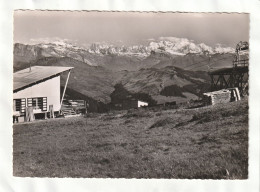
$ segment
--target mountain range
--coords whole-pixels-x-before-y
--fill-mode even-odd
[[[224,47],[219,45],[213,48],[202,43],[196,44],[192,41],[184,38],[166,37],[164,38],[159,38],[158,41],[151,41],[146,45],[140,45],[130,46],[95,43],[88,46],[80,46],[70,43],[62,41],[32,44],[27,45],[19,43],[14,44],[14,71],[18,71],[31,65],[60,66],[70,66],[74,67],[68,86],[69,89],[79,93],[81,95],[101,101],[102,103],[109,104],[114,93],[116,85],[121,84],[126,89],[133,94],[142,93],[146,94],[159,104],[172,101],[183,102],[193,99],[198,99],[202,93],[208,90],[210,82],[206,71],[221,67],[232,66],[232,62],[234,55],[234,48]],[[62,82],[66,79],[62,77]]]
[[[102,56],[105,55],[128,56],[141,57],[141,58],[149,56],[153,52],[163,53],[174,56],[179,55],[184,55],[192,53],[195,54],[212,54],[221,53],[219,54],[228,53],[233,53],[235,52],[234,48],[228,47],[224,47],[218,43],[214,48],[203,43],[196,44],[191,40],[185,38],[167,37],[161,37],[156,40],[150,40],[145,44],[127,46],[123,45],[116,45],[109,43],[104,42],[100,43],[93,43],[89,45],[82,45],[80,46],[74,43],[67,42],[63,40],[58,40],[48,43],[40,43],[32,44],[35,49],[34,51],[35,55],[39,54],[39,50],[42,50],[41,54],[46,57],[53,56],[66,57],[68,56],[80,61],[87,62],[92,65],[91,61],[88,62],[88,58],[86,54],[89,53],[98,55]],[[19,46],[19,44],[16,45]]]

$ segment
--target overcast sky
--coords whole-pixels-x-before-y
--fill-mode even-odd
[[[61,11],[14,11],[14,42],[26,43],[30,43],[34,40],[41,39],[49,39],[58,38],[76,41],[80,44],[88,44],[98,42],[120,43],[127,45],[146,43],[148,39],[157,39],[160,37],[179,37],[186,38],[193,40],[197,43],[204,43],[213,47],[218,43],[233,47],[240,41],[249,41],[249,15],[245,14],[207,13],[208,14],[194,13],[146,13],[106,12],[73,12],[69,11],[65,12]]]

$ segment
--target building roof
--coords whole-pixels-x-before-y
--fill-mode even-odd
[[[41,82],[61,74],[61,73],[72,69],[74,67],[69,67],[51,66],[32,66],[30,72],[30,68],[27,68],[17,72],[13,74],[13,92],[16,92],[21,90],[25,88]]]

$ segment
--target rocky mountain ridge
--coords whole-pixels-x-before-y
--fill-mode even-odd
[[[87,46],[81,46],[67,42],[62,40],[51,42],[40,43],[28,45],[17,43],[14,46],[14,53],[17,55],[21,55],[24,51],[27,52],[31,51],[31,57],[49,57],[53,56],[58,57],[70,57],[75,59],[89,64],[90,65],[96,65],[88,59],[90,54],[94,54],[100,56],[112,55],[113,56],[129,56],[134,57],[145,58],[152,54],[150,53],[167,54],[173,56],[183,56],[189,54],[196,54],[200,55],[211,54],[209,55],[215,54],[234,53],[234,49],[229,47],[225,47],[218,44],[215,48],[202,43],[197,44],[193,41],[185,38],[167,37],[162,37],[157,40],[151,40],[145,45],[142,44],[138,45],[124,46],[126,45],[116,45],[103,42],[104,43],[93,43]],[[22,49],[22,53],[18,51]]]

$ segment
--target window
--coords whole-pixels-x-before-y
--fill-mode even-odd
[[[27,99],[28,105],[28,107],[33,107],[33,109],[41,109],[43,111],[47,111],[47,97],[38,97],[36,98],[29,98]]]
[[[26,99],[24,98],[20,99],[14,99],[13,102],[13,109],[14,111],[18,111],[22,113],[26,112],[25,111],[26,103]]]

